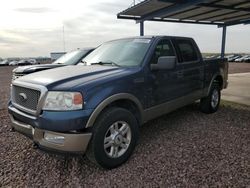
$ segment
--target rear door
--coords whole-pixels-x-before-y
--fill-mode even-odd
[[[173,40],[175,47],[178,52],[179,56],[179,64],[182,67],[178,74],[180,75],[178,76],[183,78],[184,90],[186,95],[193,93],[193,94],[197,94],[202,93],[202,90],[204,86],[204,64],[198,48],[194,41],[192,39],[184,38],[177,38]]]

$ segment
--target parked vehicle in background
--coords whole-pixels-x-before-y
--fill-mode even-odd
[[[9,61],[8,60],[4,60],[0,62],[0,66],[5,66],[9,65]]]
[[[14,60],[10,62],[9,65],[12,66],[16,66],[18,62],[19,61]]]
[[[250,55],[245,55],[241,57],[236,59],[235,62],[247,62],[247,61],[250,57]]]
[[[32,65],[39,64],[41,64],[37,62],[36,59],[28,59],[28,60]]]
[[[250,63],[250,55],[249,57],[245,59],[245,62]]]
[[[95,49],[93,48],[82,48],[84,49],[80,49],[69,52],[58,59],[51,64],[45,64],[28,66],[18,67],[17,68],[13,70],[12,80],[14,80],[22,76],[32,73],[40,71],[49,69],[56,68],[69,65],[75,65],[77,64],[86,56],[92,51]]]
[[[21,59],[23,60],[19,60],[16,65],[19,66],[27,65],[31,65],[31,62],[26,59]]]
[[[224,57],[228,59],[226,60],[228,60],[234,57],[235,55],[233,53],[232,55],[228,55]]]
[[[233,56],[228,58],[228,62],[235,62],[235,60],[242,57],[241,55],[235,55]]]
[[[212,55],[210,56],[206,56],[205,59],[214,59],[221,58],[221,56],[219,55]]]
[[[190,38],[162,36],[126,38],[104,43],[83,59],[82,65],[63,67],[27,75],[13,81],[11,89],[12,93],[8,108],[13,128],[17,131],[30,137],[38,148],[60,152],[84,154],[93,162],[105,168],[114,168],[125,162],[131,155],[137,143],[140,125],[150,120],[194,102],[200,99],[200,110],[205,113],[213,113],[218,110],[220,102],[220,93],[222,89],[227,87],[228,71],[228,64],[225,59],[214,59],[204,60],[194,40]]]

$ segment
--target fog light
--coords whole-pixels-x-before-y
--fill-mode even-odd
[[[44,139],[49,142],[51,142],[55,144],[63,144],[65,139],[65,137],[63,136],[58,135],[49,133],[47,133],[45,131],[44,135]]]

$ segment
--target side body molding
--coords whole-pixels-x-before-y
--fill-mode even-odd
[[[128,93],[118,93],[120,94],[116,94],[109,97],[100,103],[95,109],[91,115],[86,125],[86,128],[91,127],[92,127],[96,119],[103,109],[113,102],[120,100],[126,100],[126,99],[131,101],[134,102],[138,109],[142,117],[143,115],[143,108],[141,103],[135,96]],[[143,117],[142,118],[143,120]]]

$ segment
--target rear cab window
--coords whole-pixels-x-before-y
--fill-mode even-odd
[[[200,59],[199,58],[196,47],[195,46],[191,40],[187,39],[175,39],[174,41],[176,49],[177,49],[180,55],[179,58],[178,57],[180,63],[192,62],[196,62]]]

